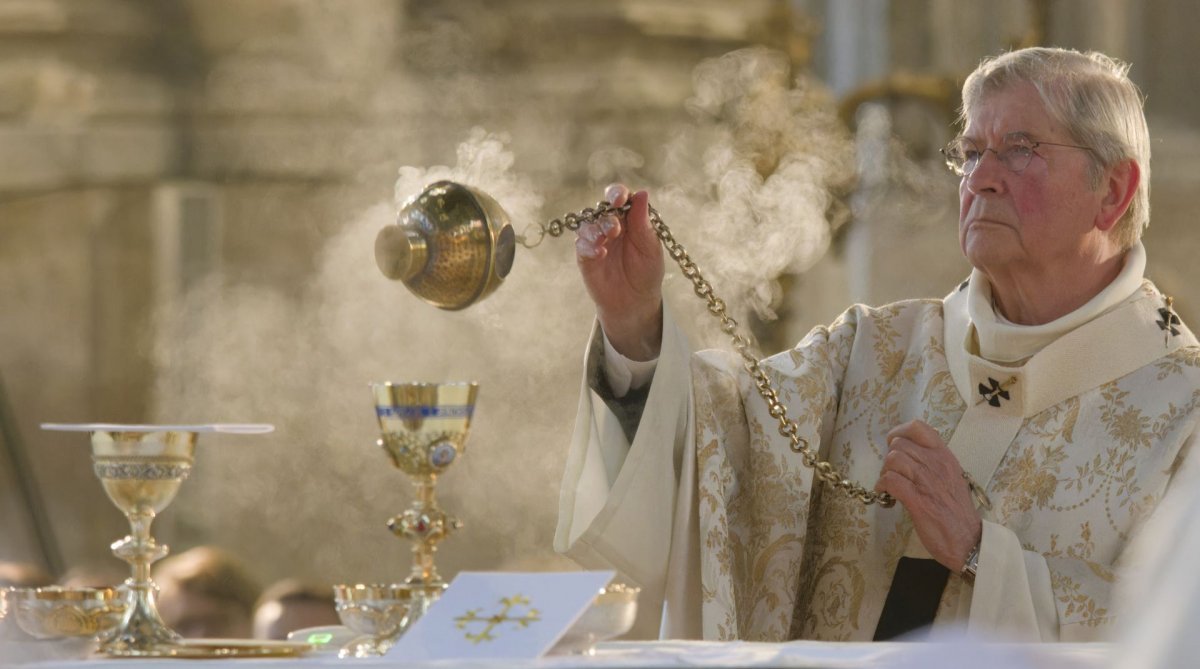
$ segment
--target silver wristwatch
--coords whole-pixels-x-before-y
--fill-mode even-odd
[[[978,563],[980,548],[980,544],[976,544],[971,550],[964,562],[960,575],[968,584],[973,586],[975,582],[978,567]]]

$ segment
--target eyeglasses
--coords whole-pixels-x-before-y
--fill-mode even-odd
[[[941,151],[950,170],[961,177],[969,176],[978,165],[986,151],[992,151],[1003,164],[1012,172],[1019,173],[1029,165],[1039,146],[1054,146],[1092,151],[1089,147],[1048,142],[1034,141],[1023,133],[1016,132],[1005,135],[998,148],[985,148],[981,150],[973,140],[965,137],[955,138]]]

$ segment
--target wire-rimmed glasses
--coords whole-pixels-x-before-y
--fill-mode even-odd
[[[1003,164],[1012,172],[1019,173],[1029,165],[1039,146],[1054,146],[1092,151],[1089,147],[1041,141],[1035,141],[1023,132],[1013,132],[1005,135],[998,148],[986,147],[981,149],[977,143],[969,138],[960,136],[949,142],[941,151],[950,170],[960,177],[969,176],[978,165],[986,151],[992,151]]]

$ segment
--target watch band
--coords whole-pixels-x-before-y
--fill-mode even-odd
[[[960,575],[968,584],[973,586],[977,575],[980,544],[976,544],[971,550],[964,562]]]

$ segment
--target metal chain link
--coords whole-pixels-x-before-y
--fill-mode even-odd
[[[787,408],[780,400],[771,380],[761,366],[749,339],[739,332],[739,324],[727,311],[725,302],[715,294],[710,283],[705,279],[682,245],[677,241],[656,210],[650,206],[649,213],[652,226],[668,254],[679,266],[683,275],[692,282],[695,294],[707,302],[708,311],[720,321],[720,329],[731,338],[733,346],[743,359],[745,368],[750,374],[760,395],[768,406],[769,415],[777,420],[779,434],[789,440],[791,449],[800,455],[804,465],[812,469],[820,480],[866,505],[875,504],[887,508],[895,505],[896,499],[886,492],[876,492],[848,479],[829,462],[820,460],[806,439],[800,436],[800,424],[787,416]],[[608,201],[600,201],[595,208],[586,208],[577,213],[569,213],[542,226],[544,233],[557,238],[567,231],[577,231],[581,225],[592,223],[604,216],[627,213],[632,205],[627,203],[621,207],[613,207]]]

